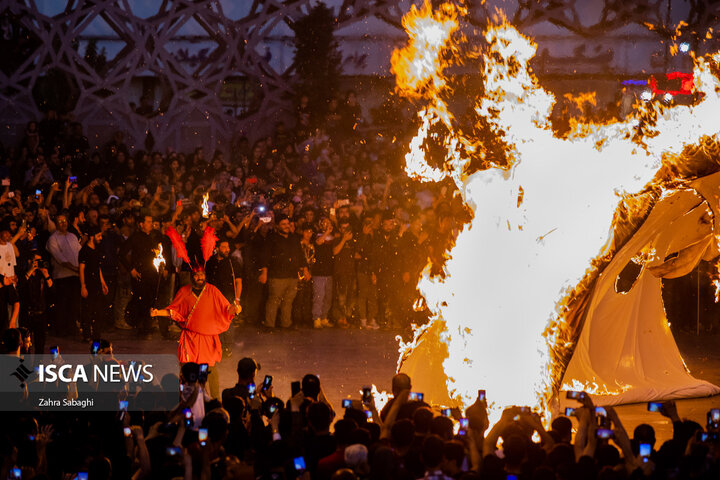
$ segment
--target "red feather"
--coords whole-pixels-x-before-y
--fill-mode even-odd
[[[185,261],[189,265],[191,265],[190,259],[189,259],[187,251],[186,246],[180,235],[173,226],[171,226],[166,229],[165,233],[170,239],[178,257]]]
[[[200,241],[203,258],[205,263],[211,257],[215,249],[216,244],[218,240],[217,236],[215,235],[214,228],[210,227],[206,227],[203,236]]]

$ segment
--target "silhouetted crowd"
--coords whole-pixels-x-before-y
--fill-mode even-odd
[[[642,478],[661,479],[716,479],[720,473],[720,409],[709,411],[706,426],[679,417],[674,401],[656,404],[654,409],[673,423],[673,438],[658,446],[652,425],[638,425],[630,437],[613,407],[595,407],[589,395],[576,391],[577,402],[546,429],[539,415],[527,407],[508,407],[490,429],[487,402],[492,402],[492,392],[484,392],[465,410],[427,405],[406,374],[394,375],[391,386],[392,395],[383,406],[377,403],[373,389],[358,386],[358,395],[334,406],[327,401],[319,376],[309,374],[291,384],[290,392],[275,391],[272,372],[264,372],[254,359],[245,357],[237,362],[237,382],[215,399],[207,392],[207,369],[195,363],[183,363],[179,379],[175,377],[175,406],[162,408],[153,402],[170,382],[167,376],[150,385],[133,386],[120,393],[117,410],[101,412],[53,412],[37,407],[33,413],[3,412],[3,430],[0,434],[0,477],[31,479],[226,479],[413,480],[534,479],[601,480]],[[17,330],[7,331],[2,345],[10,355],[22,356],[25,346]],[[116,363],[109,343],[94,354],[94,361]]]

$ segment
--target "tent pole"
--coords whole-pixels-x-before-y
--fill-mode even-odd
[[[699,263],[696,270],[697,280],[697,290],[696,294],[697,304],[697,310],[696,331],[696,335],[699,336],[700,334],[700,268]]]

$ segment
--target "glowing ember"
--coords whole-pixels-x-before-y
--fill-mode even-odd
[[[153,260],[153,264],[155,269],[159,272],[160,270],[160,266],[166,264],[166,262],[163,255],[163,248],[161,243],[159,243],[157,249],[153,249],[156,255],[155,256]]]
[[[207,218],[209,214],[209,209],[208,205],[209,197],[209,192],[206,192],[203,197],[203,200],[201,205],[202,211],[202,216],[203,218]]]
[[[593,261],[608,250],[617,205],[650,184],[658,172],[664,155],[676,155],[705,136],[715,137],[720,88],[707,60],[699,59],[695,70],[696,88],[705,94],[701,102],[693,106],[681,106],[670,109],[648,103],[643,105],[658,119],[653,125],[644,124],[645,137],[637,140],[638,119],[604,125],[585,125],[565,138],[554,137],[549,117],[556,98],[542,88],[527,66],[537,46],[507,23],[490,26],[485,33],[487,48],[482,52],[484,92],[474,105],[475,114],[505,146],[506,167],[488,168],[469,175],[464,171],[472,155],[485,159],[485,146],[456,128],[446,100],[451,91],[445,74],[447,60],[460,51],[452,34],[458,29],[457,16],[452,7],[444,6],[433,12],[428,1],[420,11],[413,7],[402,22],[411,38],[407,47],[393,53],[392,62],[399,92],[424,104],[419,112],[420,126],[406,156],[406,172],[423,181],[438,181],[448,176],[454,180],[464,201],[474,212],[474,220],[459,233],[455,245],[448,251],[442,279],[424,272],[417,286],[434,316],[432,323],[418,330],[413,341],[400,345],[402,370],[422,372],[429,362],[442,361],[449,400],[438,390],[431,401],[467,406],[474,402],[479,387],[487,390],[492,422],[507,405],[529,405],[546,412],[565,370],[553,360],[557,349],[567,348],[568,327],[564,318],[572,292],[592,269]],[[438,142],[447,150],[445,160],[438,167],[427,164],[425,144],[436,130],[449,132]],[[628,385],[582,385],[571,385],[610,395],[633,387]],[[431,353],[433,337],[439,342],[434,358]]]

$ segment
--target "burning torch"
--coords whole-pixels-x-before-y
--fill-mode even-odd
[[[157,300],[159,289],[162,276],[161,273],[161,267],[166,264],[163,254],[163,250],[162,243],[159,243],[157,249],[153,249],[153,252],[155,252],[155,256],[153,260],[153,264],[158,273],[158,277],[155,296],[153,303],[153,306]]]
[[[201,204],[202,212],[202,216],[203,218],[207,218],[209,214],[208,199],[209,201],[209,192],[206,192],[203,197],[202,206]]]

